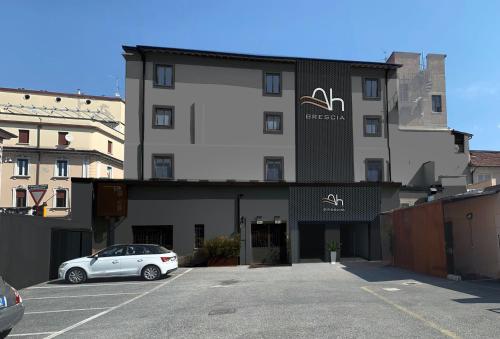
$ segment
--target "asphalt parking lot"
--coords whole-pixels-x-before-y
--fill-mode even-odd
[[[132,338],[145,337],[192,338],[317,338],[338,337],[343,338],[376,337],[380,338],[401,337],[425,338],[434,337],[457,338],[500,337],[500,283],[495,281],[458,282],[424,276],[375,263],[349,262],[342,265],[318,264],[301,264],[289,266],[250,269],[246,266],[218,268],[180,269],[162,280],[147,282],[136,279],[119,279],[91,281],[83,285],[68,285],[57,282],[38,285],[21,291],[26,307],[26,313],[22,321],[12,332],[11,337],[38,338]]]

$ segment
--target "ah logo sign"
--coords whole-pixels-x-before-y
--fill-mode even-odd
[[[337,102],[340,104],[340,113],[336,112],[331,114],[306,114],[306,119],[321,120],[345,120],[343,113],[345,110],[345,104],[343,99],[339,98],[333,96],[333,91],[331,87],[329,90],[329,97],[325,90],[321,88],[315,88],[311,96],[301,96],[300,101],[301,105],[306,104],[312,105],[326,110],[332,112],[334,111],[334,103]],[[316,97],[319,92],[319,98]]]
[[[327,95],[325,90],[321,88],[315,88],[311,96],[302,96],[300,99],[301,104],[308,104],[316,106],[325,109],[329,111],[333,111],[333,102],[339,102],[341,106],[341,112],[345,112],[345,104],[343,99],[339,98],[333,97],[333,90],[331,87],[329,90],[329,98]],[[319,91],[323,98],[316,98],[316,95]]]
[[[333,206],[335,207],[324,207],[323,210],[325,212],[343,212],[345,211],[344,206],[344,201],[338,197],[338,194],[329,194],[326,198],[322,198],[322,202],[326,204],[328,204]]]

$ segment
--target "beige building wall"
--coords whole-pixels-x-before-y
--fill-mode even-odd
[[[0,128],[19,136],[3,142],[3,157],[0,167],[1,188],[0,193],[0,208],[16,208],[16,189],[27,189],[28,185],[47,184],[49,188],[41,201],[47,203],[47,215],[61,217],[71,212],[71,177],[109,177],[116,179],[123,179],[124,137],[125,126],[124,121],[125,104],[120,98],[113,98],[22,90],[0,89]],[[56,168],[57,160],[66,160],[68,164],[67,176],[59,177]],[[56,190],[66,190],[66,203],[64,207],[57,207],[55,201]],[[20,175],[18,165],[18,159],[28,159],[28,173]],[[68,133],[70,141],[68,145],[59,145],[59,132]],[[29,131],[29,142],[20,142],[20,129]],[[33,207],[34,201],[26,190],[26,207]]]
[[[453,226],[454,256],[455,268],[457,273],[465,275],[471,274],[493,278],[500,278],[500,194],[495,194],[452,202],[444,204],[444,218],[445,222],[451,222]],[[472,218],[468,220],[467,215],[472,212]]]

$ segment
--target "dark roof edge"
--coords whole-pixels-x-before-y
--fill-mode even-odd
[[[0,87],[0,91],[16,93],[26,93],[42,95],[53,95],[73,98],[86,99],[102,100],[109,101],[118,101],[125,102],[121,97],[103,96],[80,94],[72,93],[58,92],[39,90],[19,88],[8,88]]]
[[[15,138],[18,136],[1,128],[0,129],[0,139],[6,139]],[[3,160],[1,159],[0,159],[1,162]]]
[[[500,150],[469,150],[470,153],[500,153]]]
[[[466,132],[461,131],[453,129],[450,131],[453,133],[468,135],[466,136],[472,137],[473,135],[473,134]]]
[[[76,177],[71,178],[72,182],[91,183],[95,182],[132,184],[149,185],[180,186],[186,185],[201,186],[255,186],[278,187],[284,187],[333,186],[346,187],[350,186],[355,187],[364,187],[368,186],[373,187],[381,186],[390,187],[400,187],[401,183],[391,182],[384,182],[380,183],[370,182],[342,182],[336,183],[314,182],[310,183],[277,181],[275,182],[253,181],[236,181],[232,180],[222,181],[200,180],[144,180],[144,181],[133,179],[118,179],[96,178],[81,178]]]
[[[242,60],[267,61],[287,63],[295,63],[300,60],[307,60],[333,62],[348,63],[356,67],[369,67],[393,69],[401,67],[403,65],[378,62],[347,60],[338,60],[332,59],[312,58],[279,56],[275,56],[251,54],[224,52],[201,50],[187,49],[164,47],[139,45],[135,46],[131,46],[123,45],[122,48],[126,53],[130,53],[142,51],[143,52],[160,52],[174,54],[211,57],[228,58]]]

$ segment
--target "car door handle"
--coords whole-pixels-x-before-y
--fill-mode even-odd
[[[144,260],[142,259],[138,259],[137,262],[142,262]]]
[[[114,260],[113,262],[112,260],[112,264],[116,264],[120,262],[118,260]]]

